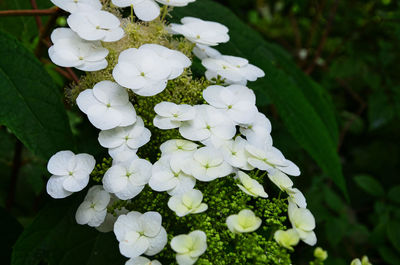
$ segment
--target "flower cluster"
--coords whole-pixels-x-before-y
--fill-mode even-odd
[[[156,193],[166,192],[169,197],[163,202],[176,217],[183,218],[194,215],[207,215],[207,211],[212,211],[210,198],[205,197],[207,186],[223,178],[234,178],[236,183],[229,189],[236,189],[247,198],[245,204],[252,198],[267,199],[268,195],[265,190],[265,174],[283,192],[287,194],[289,219],[292,229],[273,231],[276,242],[283,247],[291,250],[301,240],[310,245],[316,244],[314,217],[308,209],[305,198],[301,192],[293,186],[290,176],[300,176],[300,169],[273,145],[270,120],[256,108],[256,95],[246,84],[265,75],[263,71],[243,58],[220,54],[213,46],[229,41],[228,28],[219,23],[188,17],[183,18],[180,24],[167,24],[164,19],[169,6],[184,6],[195,0],[112,0],[113,5],[121,8],[130,7],[132,15],[129,19],[124,19],[116,8],[115,14],[102,10],[103,6],[98,0],[61,1],[52,0],[54,4],[71,13],[67,20],[69,28],[55,29],[51,37],[53,45],[49,50],[49,56],[55,64],[66,67],[73,67],[88,72],[109,69],[110,76],[81,91],[75,102],[94,127],[100,130],[98,140],[101,146],[108,149],[112,162],[97,180],[102,184],[91,187],[76,213],[77,223],[95,227],[102,232],[113,231],[118,241],[121,254],[130,259],[126,264],[161,264],[158,260],[151,260],[141,255],[153,256],[161,252],[168,244],[168,235],[173,237],[170,243],[178,264],[188,265],[196,263],[214,242],[210,242],[205,231],[195,229],[185,234],[173,234],[165,229],[170,226],[158,211],[139,212],[129,202],[141,195],[147,187]],[[149,101],[157,95],[162,95],[170,83],[184,76],[189,76],[192,56],[171,45],[167,47],[158,43],[146,43],[139,46],[129,42],[127,31],[130,25],[134,24],[133,12],[139,20],[149,23],[154,20],[170,33],[168,39],[174,39],[174,35],[183,35],[187,41],[192,42],[191,50],[207,70],[205,75],[210,85],[203,87],[199,104],[186,104],[164,100],[157,101],[151,110],[154,114],[151,120],[143,116],[142,107],[137,99],[142,98]],[[89,184],[89,176],[95,167],[95,159],[89,154],[74,154],[70,151],[61,151],[53,156],[48,163],[48,169],[53,175],[47,183],[47,192],[54,198],[63,198],[83,189]],[[221,214],[226,232],[234,236],[256,232],[266,221],[254,206],[250,204],[227,216]],[[148,157],[140,156],[140,149],[152,142],[152,138],[166,131],[175,131],[175,136],[164,141],[159,147],[160,153],[156,161],[149,161]],[[125,48],[121,51],[110,50],[108,43],[114,42]],[[110,65],[108,56],[111,52],[117,61]],[[164,5],[162,15],[157,2]],[[152,129],[145,127],[151,123]],[[264,172],[260,178],[258,172]]]

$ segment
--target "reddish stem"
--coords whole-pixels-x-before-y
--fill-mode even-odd
[[[35,19],[37,26],[39,32],[40,32],[43,26],[42,23],[40,16],[37,15],[36,14]],[[36,0],[30,0],[32,8],[34,9],[32,10],[38,10],[38,6],[37,5]]]
[[[21,10],[8,10],[0,11],[0,16],[42,16],[51,15],[57,12],[58,11],[58,7],[51,7],[53,8],[45,9],[41,9]]]

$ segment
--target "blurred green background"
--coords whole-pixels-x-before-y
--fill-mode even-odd
[[[218,47],[224,53],[248,58],[250,62],[263,68],[267,78],[248,86],[256,90],[259,108],[272,120],[274,145],[283,151],[286,157],[297,163],[303,174],[294,181],[306,196],[310,209],[316,217],[318,244],[330,253],[326,264],[339,265],[349,264],[351,260],[366,254],[373,264],[400,265],[400,66],[400,2],[393,0],[355,0],[351,1],[327,0],[218,0],[220,4],[207,8],[210,3],[205,0],[199,0],[190,7],[177,10],[176,16],[195,15],[204,19],[216,20],[227,25],[231,30],[232,43]],[[4,234],[3,249],[10,249],[24,226],[28,227],[49,199],[45,192],[45,184],[49,176],[46,170],[46,155],[34,154],[21,144],[8,128],[0,125],[0,218],[0,224],[8,229]],[[100,159],[105,152],[97,147],[96,131],[89,127],[78,113],[67,105],[69,122],[74,136],[74,143],[63,144],[78,147],[79,152],[90,152]],[[38,44],[38,34],[33,17],[25,18],[0,18],[0,29],[13,35],[29,50],[34,51]],[[55,85],[62,91],[66,81],[49,62],[45,52],[39,57]],[[305,264],[312,259],[313,248],[300,243],[293,256],[293,264]],[[15,1],[1,0],[0,10],[30,8],[29,1]],[[51,7],[50,1],[38,1],[40,8]],[[8,250],[0,259],[6,260],[11,257]],[[3,114],[10,110],[3,104],[0,109]],[[195,64],[199,72],[204,71],[199,64]]]

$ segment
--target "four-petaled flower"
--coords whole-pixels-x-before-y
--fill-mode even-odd
[[[101,81],[94,86],[93,89],[87,89],[80,93],[76,101],[81,111],[87,114],[89,121],[97,128],[103,130],[107,130],[115,128],[119,126],[128,126],[134,123],[137,119],[135,110],[132,104],[130,103],[128,94],[126,89],[111,81]]]
[[[47,183],[47,193],[52,197],[57,199],[60,198],[64,198],[70,195],[74,192],[78,192],[86,187],[89,181],[89,176],[95,166],[95,161],[94,157],[88,154],[79,154],[75,155],[72,151],[60,151],[51,157],[47,165],[47,169],[52,175]]]
[[[157,254],[164,248],[167,243],[167,234],[161,223],[162,219],[161,215],[157,212],[150,211],[143,214],[137,211],[133,211],[125,215],[120,215],[114,225],[114,232],[119,242],[119,248],[122,255],[130,258],[134,258],[144,254],[150,256]]]
[[[177,253],[176,258],[178,265],[191,265],[195,263],[202,254],[206,251],[207,247],[207,238],[204,232],[199,230],[195,230],[188,234],[184,234],[176,236],[172,239],[170,244],[172,249]]]

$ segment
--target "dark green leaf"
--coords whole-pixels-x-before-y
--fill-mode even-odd
[[[19,222],[16,220],[4,209],[0,207],[0,225],[3,229],[2,230],[2,235],[0,239],[0,246],[2,251],[0,251],[0,259],[3,264],[8,264],[11,260],[11,254],[12,248],[18,237],[23,229]]]
[[[24,144],[29,149],[34,153],[46,159],[56,152],[63,149],[71,149],[72,141],[72,136],[67,117],[62,101],[62,96],[47,73],[36,58],[16,40],[6,34],[0,32],[0,79],[0,123],[8,127]]]
[[[327,92],[300,71],[285,52],[275,45],[268,43],[256,32],[244,24],[228,9],[221,5],[209,0],[202,0],[191,4],[184,8],[175,9],[173,15],[177,18],[188,16],[193,16],[222,23],[229,27],[231,39],[229,43],[217,47],[224,53],[247,58],[252,63],[262,68],[267,76],[254,83],[248,83],[249,87],[254,89],[257,95],[258,105],[263,105],[268,102],[272,102],[277,108],[285,124],[294,137],[310,154],[324,171],[342,190],[346,195],[346,186],[341,170],[340,160],[336,151],[338,130],[331,101]]]
[[[400,222],[390,221],[387,226],[387,236],[392,244],[399,253],[400,253]]]
[[[354,179],[358,186],[363,189],[363,190],[369,194],[377,197],[381,197],[384,196],[384,190],[382,186],[377,180],[370,176],[364,175],[358,175],[360,176],[355,176]]]
[[[87,226],[81,226],[76,223],[74,216],[79,202],[78,198],[70,198],[59,201],[53,201],[42,210],[30,226],[25,229],[15,245],[12,255],[12,261],[11,265],[36,265],[44,261],[51,265],[69,265],[73,264],[86,265],[118,265],[124,263],[124,258],[119,254],[118,243],[113,233],[101,233],[94,229]]]
[[[391,200],[395,202],[400,203],[400,186],[394,186],[396,187],[392,187],[389,191],[388,194],[388,198]]]
[[[378,249],[378,250],[380,254],[384,260],[386,262],[391,265],[396,265],[400,264],[400,256],[397,254],[391,249],[387,247],[383,246]]]

